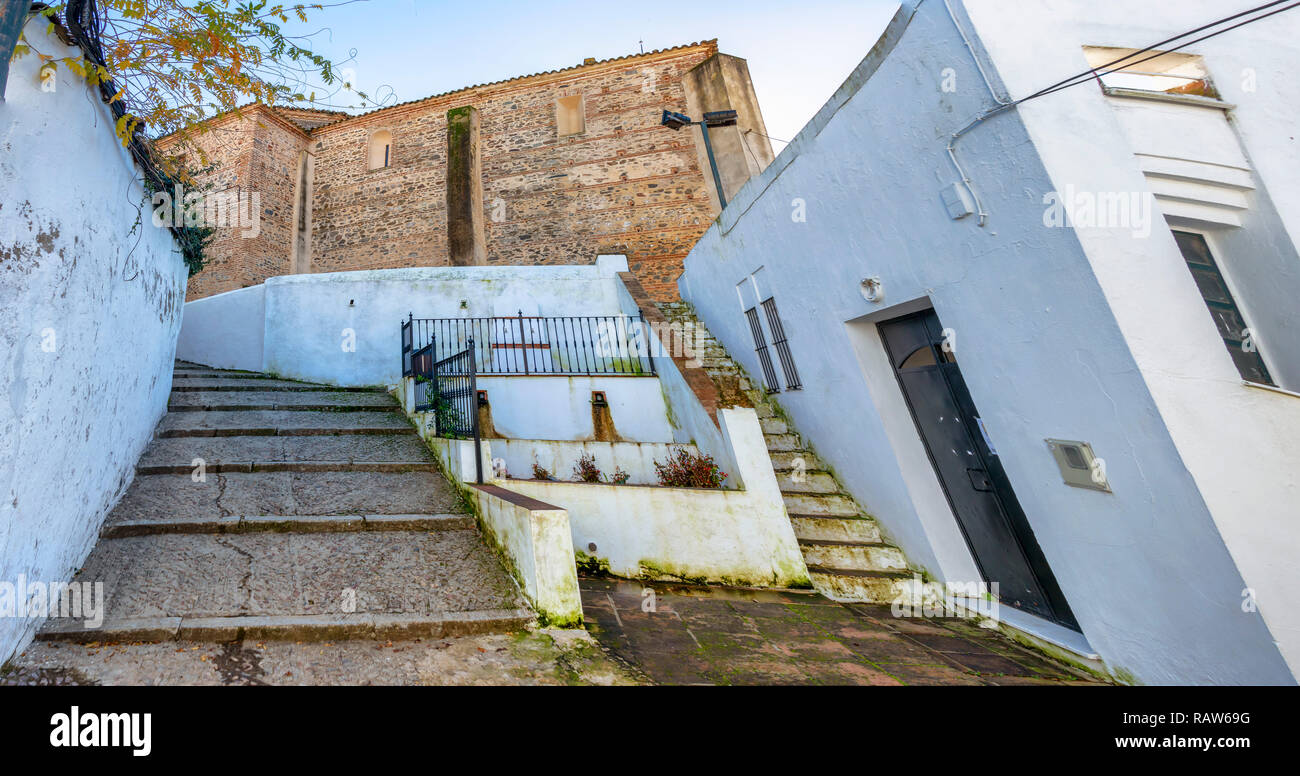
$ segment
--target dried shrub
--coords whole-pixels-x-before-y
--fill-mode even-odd
[[[654,463],[659,482],[662,486],[719,489],[728,475],[720,469],[710,456],[693,453],[685,448],[677,448],[670,453],[667,461],[661,464],[657,459]]]
[[[534,479],[546,481],[553,480],[554,478],[550,472],[536,462],[533,462],[532,469]]]
[[[601,483],[602,473],[595,461],[594,455],[584,452],[580,457],[578,461],[573,468],[574,481],[592,483]]]

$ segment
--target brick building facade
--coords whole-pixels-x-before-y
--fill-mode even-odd
[[[737,109],[739,124],[710,131],[727,197],[774,158],[744,60],[718,53],[715,41],[707,41],[458,90],[360,115],[254,106],[217,120],[198,139],[214,168],[205,175],[214,188],[259,196],[260,229],[218,229],[204,270],[189,280],[190,300],[254,284],[276,275],[417,266],[592,263],[599,253],[625,253],[636,276],[657,300],[674,299],[683,259],[720,210],[698,127],[672,131],[660,125],[663,109],[687,113],[697,120],[702,111]]]

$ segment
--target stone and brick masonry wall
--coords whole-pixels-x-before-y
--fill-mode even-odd
[[[592,263],[598,253],[626,253],[632,271],[656,300],[675,300],[684,257],[712,222],[713,212],[696,148],[699,131],[691,127],[677,133],[659,126],[663,109],[686,111],[685,73],[717,53],[715,42],[705,43],[467,89],[303,130],[259,106],[258,121],[224,130],[218,175],[229,176],[233,165],[242,186],[262,193],[262,234],[254,239],[222,234],[213,246],[211,265],[190,282],[190,299],[262,282],[268,277],[292,273],[293,211],[300,149],[314,155],[310,272],[449,265],[447,194],[448,149],[447,112],[472,105],[479,119],[475,137],[480,158],[485,262],[512,265]],[[579,94],[583,97],[584,132],[560,138],[556,99]],[[368,148],[371,135],[383,129],[393,134],[389,168],[369,169]]]

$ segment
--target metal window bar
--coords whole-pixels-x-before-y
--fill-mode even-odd
[[[778,355],[786,381],[786,391],[801,390],[801,382],[774,298],[768,298],[762,304],[773,338],[773,346]]]
[[[433,408],[435,419],[435,433],[440,437],[462,439],[472,437],[475,444],[476,482],[483,484],[482,458],[478,406],[476,355],[474,339],[470,336],[465,350],[438,361],[433,364],[433,391],[436,395],[436,403]],[[431,353],[434,345],[427,346]]]
[[[771,360],[766,341],[759,319],[756,308],[750,308],[744,312],[749,323],[758,356],[762,367],[764,387],[767,393],[780,393],[780,386]]]
[[[595,375],[654,376],[657,372],[650,349],[651,341],[643,315],[573,316],[527,316],[521,312],[515,316],[499,317],[410,319],[412,347],[419,348],[435,342],[435,360],[441,360],[466,349],[469,341],[473,339],[477,374],[492,375],[532,375],[586,376]]]

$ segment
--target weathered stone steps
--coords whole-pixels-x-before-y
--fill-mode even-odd
[[[182,437],[246,436],[250,435],[287,436],[380,434],[413,434],[413,428],[403,416],[395,412],[361,411],[342,412],[306,410],[244,410],[240,411],[197,411],[168,413],[161,422],[156,436],[163,438]]]
[[[103,538],[120,538],[171,533],[176,534],[211,534],[276,532],[322,533],[364,531],[408,531],[469,530],[475,528],[475,519],[469,514],[435,514],[431,515],[341,515],[319,516],[236,516],[213,518],[199,518],[181,517],[170,519],[142,520],[122,520],[105,526],[101,533]]]
[[[777,410],[771,398],[750,381],[713,336],[707,333],[686,303],[661,304],[665,317],[676,323],[689,323],[700,328],[702,349],[696,356],[710,376],[737,379],[759,415],[765,440],[782,495],[817,590],[837,600],[880,603],[889,603],[896,598],[907,564],[902,551],[885,543],[879,525],[862,511],[859,505],[845,492],[821,460],[807,448],[797,432]]]
[[[182,473],[138,475],[106,522],[110,525],[122,521],[166,520],[182,517],[193,519],[221,518],[236,515],[269,515],[302,516],[446,513],[462,511],[457,497],[439,473],[432,471],[309,471],[203,472],[200,482],[195,468]]]
[[[162,534],[101,540],[73,582],[103,582],[106,628],[90,628],[81,620],[50,620],[40,638],[75,640],[229,640],[237,638],[307,639],[425,637],[457,633],[518,628],[532,617],[516,586],[472,528],[431,532],[381,531],[310,533]]]
[[[180,466],[193,469],[195,459],[201,459],[208,467],[230,463],[241,466],[288,462],[340,463],[391,462],[432,463],[435,458],[422,441],[413,434],[388,434],[384,435],[357,435],[174,437],[153,439],[138,462],[137,471],[143,472],[148,467],[162,467],[169,472]]]
[[[378,389],[366,387],[343,387],[260,378],[246,379],[232,378],[228,379],[173,379],[172,392],[211,391],[282,391],[286,392],[303,391],[329,391],[359,393],[378,393]]]
[[[906,559],[898,548],[883,543],[865,544],[840,542],[825,540],[801,540],[800,545],[807,564],[811,567],[860,571],[905,571],[907,567]]]
[[[314,391],[201,391],[174,393],[170,398],[168,408],[170,412],[185,411],[350,411],[383,410],[395,411],[398,406],[396,400],[387,394],[367,392]]]

